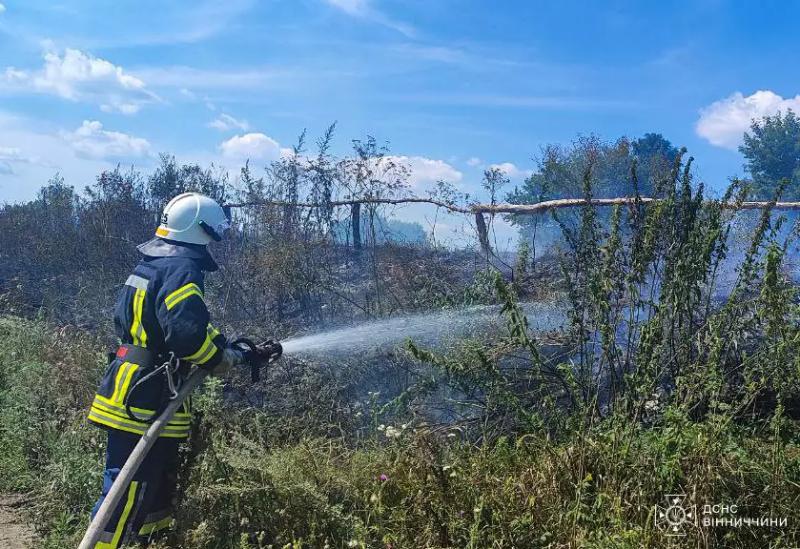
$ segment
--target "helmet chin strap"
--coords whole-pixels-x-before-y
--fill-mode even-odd
[[[218,242],[222,240],[222,236],[217,231],[204,221],[201,220],[198,224],[214,241]]]

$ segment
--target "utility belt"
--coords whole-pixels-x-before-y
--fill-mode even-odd
[[[109,362],[116,359],[132,362],[138,364],[143,368],[149,368],[156,364],[163,362],[170,357],[162,353],[157,353],[147,348],[131,344],[121,344],[115,352],[109,354]]]
[[[163,411],[172,399],[176,398],[191,365],[182,361],[173,353],[157,353],[147,348],[131,344],[121,344],[113,355],[113,359],[134,363],[139,365],[141,369],[141,374],[125,396],[123,402],[127,414],[130,419],[141,422],[152,423]],[[133,396],[154,378],[161,375],[165,376],[159,405],[153,414],[146,417],[136,414],[132,408]]]
[[[188,362],[181,363],[174,355],[159,353],[137,345],[125,344],[109,354],[109,362],[89,410],[87,419],[98,426],[139,435],[144,435],[149,426],[164,410],[176,396],[191,366]],[[182,439],[188,438],[191,421],[191,402],[187,400],[165,427],[159,437]]]

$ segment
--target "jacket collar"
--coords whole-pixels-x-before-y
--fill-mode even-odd
[[[156,237],[151,240],[137,246],[137,250],[144,256],[154,258],[171,257],[191,259],[200,262],[202,270],[212,272],[218,270],[218,265],[208,250],[206,246],[193,244],[181,243]]]

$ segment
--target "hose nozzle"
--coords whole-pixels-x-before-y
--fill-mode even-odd
[[[256,351],[262,359],[268,364],[277,361],[282,356],[283,350],[281,343],[277,341],[268,340],[256,346]]]
[[[245,362],[250,365],[251,373],[251,382],[255,383],[260,380],[260,369],[262,365],[267,365],[276,361],[281,357],[283,350],[282,346],[279,342],[272,340],[267,340],[259,344],[255,344],[252,340],[245,338],[240,338],[233,342],[233,346],[239,349],[243,354]]]

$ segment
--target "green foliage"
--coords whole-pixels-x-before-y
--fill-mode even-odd
[[[621,447],[646,454],[657,448],[660,455],[650,455],[656,482],[667,493],[691,493],[695,502],[743,501],[744,517],[778,509],[788,515],[797,498],[781,488],[777,508],[756,488],[751,493],[748,483],[730,493],[727,474],[757,485],[770,475],[756,460],[745,464],[761,441],[782,457],[781,474],[798,470],[797,436],[800,416],[800,377],[797,365],[800,320],[796,286],[790,282],[783,267],[791,239],[783,238],[782,221],[767,206],[750,232],[750,244],[734,266],[728,257],[731,222],[737,213],[723,209],[723,203],[741,203],[747,192],[737,181],[719,201],[704,199],[702,184],[695,189],[691,179],[691,159],[682,165],[682,153],[675,159],[670,182],[660,185],[665,199],[648,207],[636,202],[630,208],[613,208],[605,224],[594,206],[582,205],[572,223],[560,220],[567,245],[561,259],[569,320],[556,345],[531,332],[512,286],[496,277],[496,290],[508,323],[508,338],[469,349],[469,353],[441,355],[410,345],[413,356],[443,374],[450,386],[474,407],[469,422],[462,422],[464,434],[471,440],[498,441],[512,434],[517,437],[538,436],[580,448],[585,440],[627,424],[634,429]],[[631,504],[630,498],[584,501],[598,476],[595,468],[588,471],[569,462],[576,495],[565,515],[577,524],[603,514],[598,508],[610,503]],[[706,528],[702,534],[750,548],[784,539],[781,535],[755,531],[739,534]],[[706,476],[692,467],[716,459],[714,455],[730,460],[726,474]],[[591,166],[584,175],[584,197],[593,197]],[[628,533],[592,540],[593,544],[620,543]],[[779,441],[773,434],[776,423],[792,431]],[[646,482],[627,464],[636,484]],[[635,539],[642,545],[657,543],[652,537]],[[735,272],[730,287],[717,285]],[[779,198],[784,185],[778,185],[773,201]],[[581,545],[574,528],[571,542]]]
[[[767,200],[772,198],[781,179],[790,179],[790,184],[783,196],[788,200],[796,200],[800,195],[800,120],[791,109],[786,112],[768,115],[759,120],[753,120],[749,132],[745,133],[743,144],[738,148],[747,161],[745,165],[753,179],[753,192],[756,199]]]
[[[591,168],[592,194],[599,198],[639,195],[654,197],[662,196],[662,186],[670,184],[672,167],[679,155],[679,150],[660,134],[649,133],[632,141],[625,138],[610,143],[593,136],[581,137],[568,147],[548,146],[543,149],[537,169],[520,185],[507,194],[506,199],[511,204],[531,204],[553,199],[583,197],[586,171]],[[537,247],[546,248],[563,237],[559,227],[572,216],[568,210],[562,213],[562,223],[552,220],[550,213],[545,212],[529,215],[510,215],[507,219],[520,228],[523,238],[532,242],[533,256],[537,256]],[[635,169],[636,178],[630,176]]]
[[[654,527],[652,512],[667,493],[690,493],[695,503],[739,503],[739,516],[785,516],[791,524],[800,519],[796,486],[800,478],[798,425],[777,409],[761,426],[732,423],[726,413],[715,413],[699,423],[680,407],[667,407],[657,426],[647,428],[616,414],[590,428],[580,428],[556,441],[536,429],[523,436],[503,436],[491,441],[469,441],[457,427],[438,432],[420,422],[386,427],[360,442],[349,436],[337,435],[282,442],[280,417],[225,404],[220,380],[211,380],[196,400],[201,419],[193,437],[191,455],[182,476],[177,530],[162,547],[206,548],[351,547],[580,547],[605,548],[672,547],[670,540]],[[39,532],[46,537],[44,547],[75,547],[100,484],[100,432],[82,421],[89,388],[99,366],[95,343],[81,335],[59,332],[39,322],[5,319],[0,322],[2,370],[0,490],[24,490],[32,494]],[[684,547],[705,547],[707,543],[739,547],[790,546],[799,542],[794,529],[689,530]],[[454,376],[468,375],[453,361],[450,366]],[[33,404],[31,391],[51,396]],[[54,345],[70,351],[55,355],[48,349]],[[483,380],[492,380],[497,372],[483,371]]]
[[[597,197],[629,196],[634,194],[629,175],[634,162],[638,165],[640,190],[644,196],[653,196],[663,178],[667,177],[680,152],[660,134],[649,133],[633,141],[623,138],[611,143],[605,142],[594,136],[580,137],[569,147],[548,146],[544,149],[537,169],[523,184],[507,196],[510,203],[534,203],[550,199],[579,197],[583,195],[583,178],[588,168],[592,167],[594,191]],[[519,216],[512,218],[517,222],[526,222],[527,216]]]
[[[647,133],[643,136],[633,141],[631,144],[633,154],[637,157],[640,163],[645,163],[651,160],[662,160],[667,162],[671,166],[679,155],[679,149],[672,145],[670,141],[664,138],[662,134],[658,133]]]
[[[0,439],[0,492],[26,492],[32,494],[34,523],[42,527],[47,547],[75,546],[80,538],[75,536],[87,523],[89,511],[98,494],[102,474],[101,459],[105,439],[100,432],[86,425],[85,411],[96,386],[102,366],[102,355],[96,351],[97,343],[90,338],[67,327],[57,330],[40,322],[5,317],[0,319]]]

